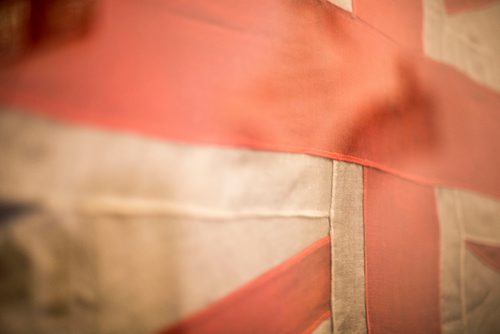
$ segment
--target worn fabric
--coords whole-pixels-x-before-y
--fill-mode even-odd
[[[365,289],[365,267],[364,254],[365,244],[364,240],[363,199],[363,167],[334,160],[333,165],[332,200],[331,213],[332,259],[332,302],[333,325],[335,333],[367,333],[366,320]]]
[[[13,213],[2,227],[2,271],[7,273],[0,284],[6,293],[1,299],[4,310],[1,327],[9,331],[66,332],[80,327],[91,333],[141,333],[159,329],[205,307],[290,257],[317,240],[328,235],[332,163],[325,159],[297,155],[180,145],[64,124],[21,114],[2,112],[1,117],[1,140],[0,195],[5,209],[12,206]],[[32,314],[33,321],[22,321],[27,313]],[[17,258],[23,259],[24,267],[19,269]],[[19,295],[9,291],[13,283]],[[331,296],[327,290],[324,297],[328,301]]]
[[[7,0],[0,9],[0,331],[10,333],[286,333],[498,333],[500,238],[500,158],[497,145],[500,141],[499,46],[499,2],[487,0],[275,0],[161,1],[117,0]],[[35,32],[36,25],[63,32],[96,8],[82,35],[29,48],[9,32]],[[20,58],[9,64],[2,62],[5,50]],[[38,22],[25,28],[28,14]]]
[[[441,188],[436,191],[441,231],[441,291],[442,333],[471,332],[494,333],[500,330],[497,314],[500,309],[500,296],[497,289],[500,284],[500,273],[494,260],[486,258],[481,253],[481,247],[490,248],[489,253],[500,250],[500,201],[472,192],[455,189]]]
[[[500,1],[494,1],[471,1],[466,1],[424,0],[424,35],[423,42],[426,55],[438,61],[451,65],[475,80],[495,90],[500,91],[500,59],[498,55],[500,51],[500,44],[498,36],[500,29]],[[445,4],[456,11],[469,5],[473,8],[457,13],[448,13]]]

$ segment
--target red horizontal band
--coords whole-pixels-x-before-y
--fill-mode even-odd
[[[322,2],[281,0],[231,1],[117,1],[105,0],[93,34],[83,41],[41,53],[0,73],[0,101],[4,104],[22,106],[32,111],[71,121],[127,131],[178,141],[305,153],[357,162],[418,181],[464,187],[500,196],[499,156],[495,143],[500,142],[500,96],[445,65],[415,55],[374,28],[331,5]]]
[[[500,273],[500,246],[494,246],[483,244],[478,243],[473,241],[467,240],[466,245],[467,249],[470,251],[485,264],[491,268],[491,269],[495,270]]]
[[[330,313],[330,238],[326,237],[319,240],[298,254],[248,283],[221,300],[209,306],[205,309],[159,332],[168,334],[179,333],[307,333]]]

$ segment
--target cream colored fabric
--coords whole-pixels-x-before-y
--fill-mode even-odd
[[[477,333],[494,334],[500,332],[500,273],[487,266],[474,255],[469,250],[466,254],[465,263],[466,270],[465,275],[467,303],[467,333]]]
[[[288,258],[329,233],[329,218],[332,165],[330,160],[302,155],[177,144],[61,123],[35,116],[3,111],[0,115],[0,201],[33,205],[33,210],[16,216],[0,226],[0,250],[0,271],[9,274],[0,276],[0,289],[13,292],[0,295],[0,308],[9,310],[0,315],[0,327],[7,333],[149,333],[207,305]]]
[[[349,12],[352,12],[353,8],[352,4],[352,0],[327,0],[331,3]]]
[[[332,333],[332,323],[331,319],[328,319],[324,321],[311,333],[314,334],[328,334]]]
[[[465,333],[465,323],[464,286],[462,268],[462,263],[465,252],[465,244],[463,238],[463,223],[461,219],[461,213],[456,201],[456,190],[450,189],[438,188],[436,191],[438,214],[440,225],[440,281],[442,334],[455,333]]]
[[[500,242],[500,203],[498,200],[478,193],[465,191],[457,191],[455,195],[458,202],[461,208],[464,231],[468,239],[473,239],[479,241],[483,240],[487,242],[489,240]]]
[[[0,113],[0,197],[15,197],[21,200],[53,199],[59,201],[72,201],[81,204],[99,197],[109,199],[126,197],[161,201],[166,205],[201,209],[206,208],[212,211],[271,216],[277,213],[282,215],[329,216],[330,188],[323,185],[330,182],[331,162],[326,159],[297,154],[278,153],[214,147],[185,145],[68,125],[34,116],[4,111]]]
[[[332,268],[332,303],[333,327],[336,333],[367,333],[365,299],[364,250],[363,192],[363,167],[358,165],[333,160],[332,204],[331,209],[331,230],[333,263]]]
[[[94,258],[90,248],[80,242],[86,238],[82,235],[74,238],[75,233],[87,233],[84,229],[78,232],[70,218],[62,215],[57,217],[47,211],[37,208],[30,212],[4,223],[0,230],[0,308],[0,327],[2,333],[95,333],[96,326],[97,296],[95,273],[92,265]]]
[[[469,240],[487,245],[495,244],[500,246],[500,201],[475,193],[457,189],[441,188],[436,191],[441,234],[441,301],[442,333],[500,333],[500,321],[496,321],[500,310],[500,273],[494,271],[479,261],[466,247],[465,241]]]
[[[67,332],[110,333],[147,333],[166,325],[215,301],[270,268],[284,261],[315,241],[329,233],[328,219],[283,218],[247,219],[215,221],[191,218],[187,219],[144,215],[118,216],[105,214],[85,215],[63,215],[38,211],[25,217],[12,220],[2,232],[0,263],[10,273],[0,278],[0,288],[5,289],[0,305],[5,310],[0,317],[1,327],[8,333],[36,332],[41,333]],[[12,290],[25,297],[19,299],[15,295],[8,297]],[[16,268],[24,262],[25,268]]]
[[[100,305],[100,329],[107,332],[122,333],[125,329],[132,333],[158,328],[189,314],[217,300],[268,269],[284,261],[328,233],[328,223],[326,219],[315,220],[293,219],[270,219],[211,222],[193,219],[187,220],[141,217],[126,218],[100,217],[91,220],[95,231],[97,248],[99,290],[104,292]]]
[[[424,48],[427,56],[453,66],[477,81],[484,84],[493,89],[500,90],[500,45],[500,1],[483,7],[447,15],[444,4],[444,0],[423,0],[424,6]]]

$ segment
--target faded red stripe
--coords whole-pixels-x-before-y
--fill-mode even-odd
[[[494,246],[483,244],[478,243],[473,241],[467,240],[466,245],[467,249],[470,251],[485,264],[494,270],[500,272],[500,246]]]
[[[353,0],[355,15],[380,32],[404,47],[416,52],[422,52],[423,48],[423,42],[422,38],[423,28],[423,0],[412,1],[390,0]]]
[[[494,3],[498,1],[499,0],[445,0],[445,6],[448,13],[452,14],[464,11],[471,10],[483,7]]]
[[[194,1],[117,1],[105,0],[94,36],[84,41],[46,52],[0,72],[0,100],[5,104],[22,105],[33,111],[68,120],[146,134],[172,140],[304,153],[355,162],[374,167],[420,182],[458,186],[500,196],[500,156],[494,143],[500,142],[500,96],[468,79],[450,67],[414,55],[372,27],[334,6],[313,0]]]
[[[439,230],[433,189],[412,183],[387,174],[365,168],[365,244],[367,311],[369,333],[440,333],[439,293]]]
[[[221,300],[199,312],[159,332],[163,333],[303,333],[312,331],[316,326],[330,314],[330,238],[326,237],[319,240],[298,254],[253,280]]]

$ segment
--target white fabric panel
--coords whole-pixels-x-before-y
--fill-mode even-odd
[[[437,204],[441,231],[441,299],[442,333],[496,333],[500,331],[500,323],[497,318],[500,310],[500,274],[487,266],[468,250],[466,246],[466,240],[485,245],[496,245],[500,248],[500,201],[483,195],[468,191],[448,188],[438,188],[436,192]]]
[[[4,111],[0,113],[0,149],[2,153],[0,168],[0,197],[14,197],[25,200],[52,199],[56,201],[72,201],[82,205],[99,197],[111,201],[115,198],[147,199],[155,203],[163,202],[171,207],[179,203],[183,207],[209,208],[217,212],[226,211],[267,215],[279,215],[329,216],[330,196],[331,161],[305,155],[179,144],[76,126],[72,126],[31,115]]]
[[[0,227],[0,270],[9,274],[0,276],[0,291],[10,291],[0,297],[0,320],[0,327],[8,333],[67,333],[150,333],[208,305],[300,251],[329,233],[332,164],[330,160],[303,155],[178,144],[67,124],[31,115],[4,111],[0,115],[0,203],[5,207],[20,205],[26,208],[6,219]]]
[[[328,319],[324,321],[311,333],[314,334],[329,334],[333,333],[332,330],[332,323],[331,319]]]
[[[352,0],[327,0],[331,3],[349,12],[352,12],[353,9]]]
[[[444,0],[423,0],[424,8],[424,48],[427,55],[434,59],[451,65],[477,81],[495,90],[500,91],[500,46],[500,39],[498,35],[500,31],[500,2],[496,2],[490,5],[457,13],[447,14],[444,5]]]

